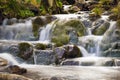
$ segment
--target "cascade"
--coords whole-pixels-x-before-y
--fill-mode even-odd
[[[51,30],[54,25],[53,26],[53,22],[49,24],[48,24],[45,26],[44,27],[40,32],[40,34],[39,41],[43,41],[50,42],[51,31],[53,30]]]
[[[0,57],[6,59],[7,60],[9,65],[19,65],[19,64],[13,56],[8,53],[0,53]]]
[[[6,21],[6,18],[3,22],[4,26],[1,26],[2,28],[1,27],[2,31],[1,29],[2,33],[1,31],[2,36],[1,37],[0,35],[1,39],[14,40],[29,40],[33,37],[32,28],[32,22],[33,21],[29,20],[24,23],[18,23],[11,25],[5,25]]]

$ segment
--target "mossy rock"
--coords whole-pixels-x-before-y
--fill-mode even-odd
[[[102,26],[100,26],[94,31],[93,32],[94,35],[102,35],[106,32],[110,25],[110,23],[109,22],[105,22]]]
[[[117,20],[117,16],[119,16],[115,14],[111,14],[109,17],[110,20],[116,21]]]
[[[100,18],[102,16],[98,15],[94,14],[96,13],[93,13],[89,14],[89,19],[92,21],[94,21]]]
[[[33,46],[31,44],[24,42],[23,43],[19,43],[18,45],[19,51],[18,56],[23,59],[26,60],[30,58],[32,56],[33,52]]]
[[[35,48],[41,50],[45,50],[46,49],[46,45],[41,43],[39,43],[35,45]]]
[[[55,46],[58,47],[62,46],[68,43],[69,41],[69,36],[67,35],[62,35],[58,37],[53,37],[52,40],[52,42],[56,43]]]
[[[117,21],[117,27],[120,31],[120,19],[118,20]]]
[[[68,33],[71,29],[75,31],[78,35],[79,36],[84,36],[86,32],[86,29],[82,22],[78,19],[72,19],[68,20],[64,20],[56,22],[56,25],[54,29],[53,28],[52,39],[51,41],[57,44],[57,43],[61,45],[64,44],[62,45],[69,43],[69,34]]]
[[[37,32],[39,32],[39,28],[43,26],[44,25],[44,21],[41,17],[37,17],[34,21],[33,19],[32,25],[33,23],[33,32],[35,37],[38,37],[39,33]]]
[[[68,59],[73,58],[82,57],[83,56],[79,48],[75,45],[71,46],[66,46],[65,48],[66,52],[63,54],[62,58]]]

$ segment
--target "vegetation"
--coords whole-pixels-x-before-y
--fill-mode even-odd
[[[82,36],[85,35],[86,29],[80,20],[76,19],[70,19],[72,20],[67,20],[69,21],[65,20],[56,22],[56,25],[54,29],[53,30],[52,38],[52,42],[56,43],[56,46],[61,46],[65,44],[69,43],[69,33],[71,30],[75,30],[73,31],[77,32],[78,36]]]
[[[46,49],[46,45],[44,44],[39,43],[35,45],[35,48],[41,50],[45,50]]]
[[[21,57],[21,58],[26,60],[31,57],[33,53],[33,49],[32,45],[28,44],[30,43],[22,42],[24,43],[20,43],[18,44],[19,48],[19,51],[18,56]]]
[[[119,19],[120,19],[120,3],[110,11],[112,12],[112,13],[109,18],[112,20],[116,20],[115,21]]]
[[[0,0],[0,15],[1,15],[8,18],[16,17],[19,18],[24,18],[32,16],[39,15],[51,14],[56,12],[57,13],[61,13],[62,5],[61,0]]]

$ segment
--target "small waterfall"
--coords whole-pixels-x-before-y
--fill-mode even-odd
[[[54,25],[54,20],[53,22],[46,25],[40,32],[39,42],[40,41],[41,41],[44,42],[42,41],[50,42],[51,35],[52,29],[52,28]]]
[[[87,31],[88,35],[92,35],[91,28],[87,28]]]
[[[19,65],[19,64],[15,59],[13,56],[8,53],[0,53],[0,57],[6,59],[7,60],[9,65]]]
[[[34,64],[37,64],[37,60],[36,62],[37,58],[37,57],[35,53],[36,49],[35,51],[35,48],[33,52]]]
[[[3,27],[5,28],[1,28],[2,30],[1,34],[2,34],[1,38],[3,39],[12,40],[31,40],[29,39],[33,38],[32,26],[32,22],[33,21],[29,20],[24,23],[18,23],[11,25],[5,25],[6,23],[6,18],[3,22],[4,26]]]
[[[78,46],[84,57],[88,57],[89,55],[85,48],[81,46]]]
[[[84,36],[79,38],[80,44],[81,45],[87,50],[89,54],[97,56],[99,55],[100,48],[99,45],[103,37],[103,36],[87,35],[89,36]]]

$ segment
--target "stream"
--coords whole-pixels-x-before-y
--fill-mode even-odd
[[[119,73],[120,75],[120,67],[119,69],[120,63],[120,59],[119,61],[120,53],[120,45],[119,47],[120,39],[120,35],[117,35],[118,30],[117,32],[116,26],[116,22],[108,20],[108,16],[106,15],[102,15],[102,17],[98,20],[94,21],[90,21],[89,18],[88,12],[81,12],[81,14],[68,14],[52,15],[57,18],[56,19],[42,26],[38,31],[39,35],[38,39],[35,38],[33,31],[33,22],[36,18],[37,17],[25,19],[22,20],[14,18],[12,19],[6,19],[4,20],[2,25],[0,25],[0,57],[8,60],[10,66],[11,65],[18,65],[27,69],[28,73],[23,75],[30,78],[34,80],[119,80],[120,78]],[[53,35],[56,33],[52,33],[58,28],[55,28],[61,24],[63,24],[67,21],[72,20],[79,20],[84,26],[85,30],[84,35],[76,37],[75,38],[76,34],[72,35],[71,42],[63,46],[72,45],[76,45],[79,49],[81,51],[82,57],[78,57],[70,59],[69,58],[61,62],[60,65],[56,66],[55,63],[55,58],[54,49],[56,48],[54,43],[52,41]],[[32,45],[33,47],[33,53],[30,57],[29,59],[23,59],[18,56],[19,51],[19,45],[17,45],[21,43],[28,43]],[[48,48],[44,50],[39,50],[35,49],[35,46],[39,43],[48,45]],[[30,47],[29,49],[25,51],[27,53],[25,54],[30,53],[31,49]],[[42,15],[42,19],[46,22],[45,18],[47,17]],[[103,33],[99,33],[99,30],[106,30]],[[65,30],[69,30],[71,31],[71,28],[69,28],[65,27]],[[107,30],[103,29],[103,28],[105,25],[106,29]],[[70,32],[71,34],[69,35],[71,38],[72,33],[72,32]],[[58,51],[58,53],[60,52],[62,56],[62,52]],[[117,45],[119,46],[117,47],[113,47]],[[109,24],[109,26],[107,25],[105,24]],[[59,29],[58,32],[59,34]]]

